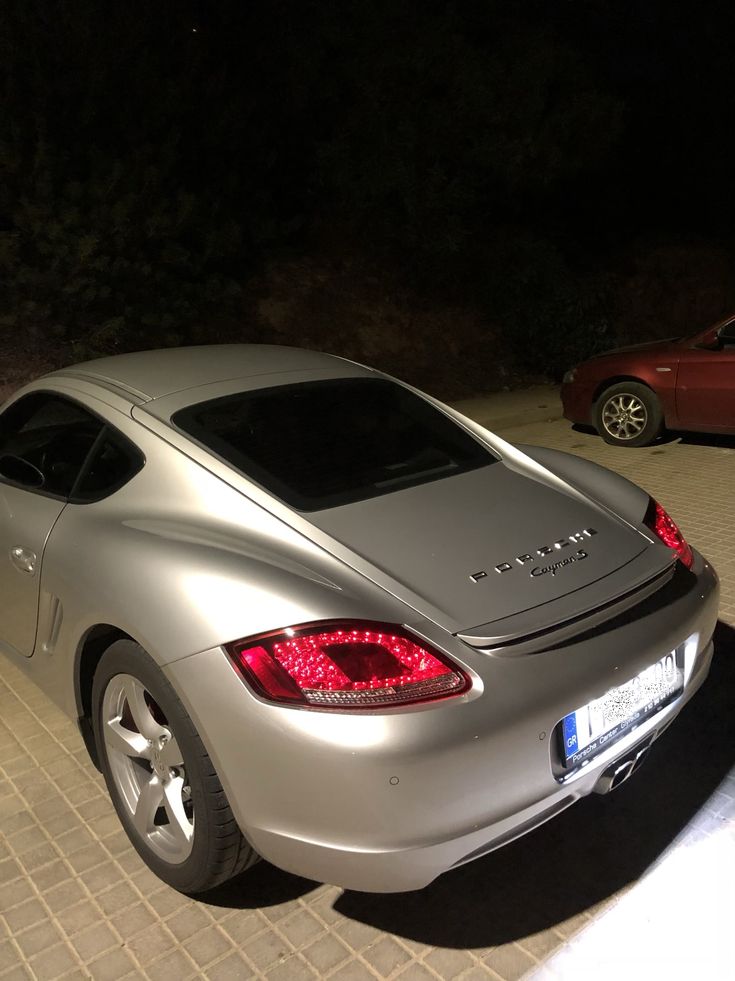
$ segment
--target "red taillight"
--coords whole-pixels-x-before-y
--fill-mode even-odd
[[[433,700],[464,692],[470,685],[469,678],[445,656],[411,635],[402,627],[390,625],[346,621],[320,623],[297,627],[229,644],[226,649],[238,670],[257,692],[272,701],[338,708],[370,708]]]
[[[679,559],[687,568],[691,568],[693,561],[693,553],[678,526],[661,505],[651,497],[644,521],[644,524],[648,527],[670,548],[676,553]]]

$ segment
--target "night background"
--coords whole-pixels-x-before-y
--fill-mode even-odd
[[[229,0],[107,3],[94,0],[0,0],[0,384],[61,363],[137,348],[224,341],[283,343],[311,347],[363,360],[449,398],[559,375],[576,360],[619,343],[691,333],[735,308],[735,243],[733,6],[726,1],[525,0],[524,4],[478,0]]]

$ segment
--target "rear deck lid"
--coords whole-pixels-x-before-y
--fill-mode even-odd
[[[599,586],[600,602],[606,602],[605,579],[646,551],[648,540],[632,527],[528,459],[501,447],[498,452],[417,394],[387,379],[361,376],[281,382],[206,398],[204,392],[191,393],[176,405],[160,404],[158,413],[170,413],[171,425],[271,495],[266,506],[309,535],[314,541],[424,615],[454,632],[512,616]],[[585,607],[595,599],[587,594]]]
[[[309,522],[355,553],[358,569],[364,562],[394,580],[407,600],[409,592],[440,613],[442,622],[448,629],[465,629],[530,610],[596,585],[600,603],[608,599],[603,581],[645,551],[649,543],[642,535],[600,506],[500,463],[368,500],[310,514]]]

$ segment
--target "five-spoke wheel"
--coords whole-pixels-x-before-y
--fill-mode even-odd
[[[114,642],[101,657],[94,676],[92,695],[93,727],[101,766],[114,807],[134,847],[153,871],[166,883],[186,893],[200,893],[223,882],[258,861],[258,856],[242,836],[208,752],[182,702],[154,660],[134,641],[125,639]]]
[[[185,860],[191,852],[194,832],[193,804],[181,750],[160,707],[139,680],[129,674],[118,674],[110,681],[103,696],[102,715],[103,733],[110,770],[125,806],[138,833],[162,859],[175,863]]]

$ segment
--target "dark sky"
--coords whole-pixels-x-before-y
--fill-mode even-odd
[[[320,251],[369,257],[424,294],[471,302],[494,318],[523,324],[608,301],[588,282],[641,239],[699,239],[730,250],[733,244],[733,5],[722,0],[636,0],[401,0],[231,0],[110,3],[97,0],[2,0],[4,30],[0,36],[0,91],[4,119],[0,144],[0,270],[12,315],[63,335],[95,325],[97,346],[139,343],[148,335],[176,340],[183,325],[241,304],[242,286],[274,255]]]

